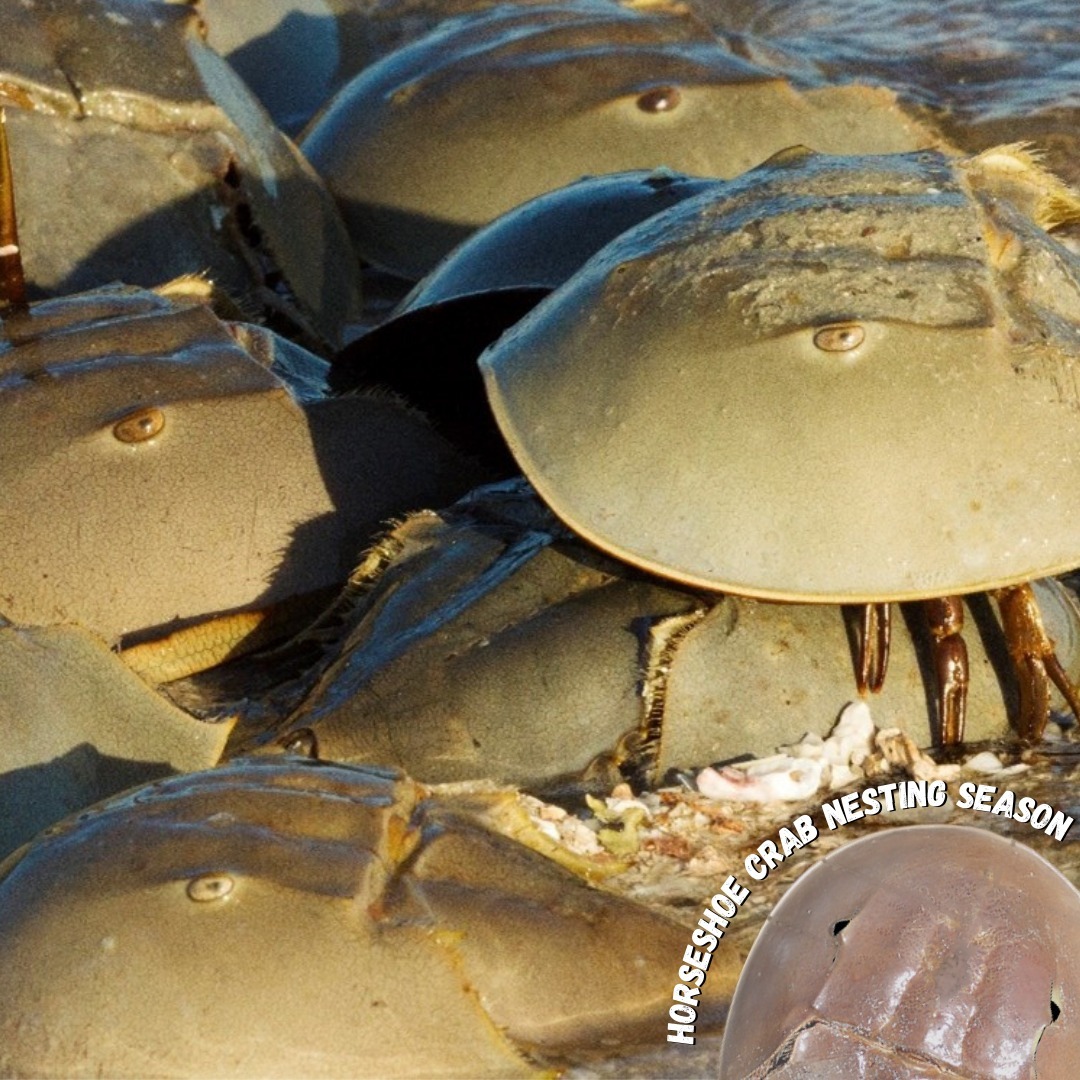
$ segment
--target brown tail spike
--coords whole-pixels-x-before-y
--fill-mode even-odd
[[[25,312],[28,308],[27,296],[16,221],[13,178],[8,146],[5,111],[0,107],[0,317]]]

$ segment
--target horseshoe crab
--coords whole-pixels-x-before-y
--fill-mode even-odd
[[[465,491],[475,474],[418,416],[393,399],[362,397],[299,401],[265,360],[302,353],[264,330],[222,322],[207,308],[134,287],[113,287],[35,304],[4,321],[0,361],[0,538],[0,611],[17,623],[75,622],[108,639],[204,615],[276,603],[344,581],[357,550],[387,516]]]
[[[386,516],[466,488],[472,471],[419,417],[395,401],[369,397],[323,399],[327,364],[262,328],[220,321],[208,307],[206,283],[198,279],[177,281],[157,291],[118,286],[35,304],[27,303],[5,131],[0,121],[0,480],[5,496],[0,509],[0,612],[19,624],[77,623],[111,641],[134,631],[246,607],[272,605],[344,580],[354,551]],[[280,374],[297,386],[295,397]]]
[[[264,657],[205,674],[165,688],[180,705],[208,715],[242,715],[228,753],[289,751],[328,761],[392,763],[431,783],[492,777],[550,795],[609,791],[625,778],[637,788],[656,787],[674,770],[755,753],[765,756],[811,731],[824,734],[851,693],[850,643],[843,621],[825,606],[766,603],[692,590],[637,573],[576,540],[521,480],[477,490],[446,511],[414,515],[385,535],[354,574],[345,596],[295,642]],[[932,682],[931,645],[917,620],[894,641],[891,677],[873,707],[880,727],[901,726],[922,746],[930,741],[926,685]],[[984,597],[969,599],[979,634],[971,639],[973,739],[1006,735],[1013,701],[1003,635]],[[1038,584],[1040,600],[1071,676],[1080,676],[1080,615],[1074,598],[1053,581]],[[283,685],[283,675],[298,666],[304,675]]]
[[[689,585],[773,600],[864,605],[866,613],[858,667],[861,688],[881,686],[888,652],[888,602],[925,599],[936,648],[938,741],[962,740],[968,680],[960,605],[946,596],[995,591],[1020,684],[1019,732],[1034,741],[1044,730],[1051,679],[1077,712],[1077,695],[1057,660],[1027,583],[1080,565],[1080,405],[1075,374],[1080,341],[1080,263],[1045,230],[1080,216],[1080,198],[1044,171],[1030,153],[1014,145],[959,160],[934,152],[840,158],[797,148],[782,153],[719,191],[687,201],[620,236],[480,358],[492,407],[517,461],[545,501],[581,536],[629,563]]]
[[[558,4],[500,5],[446,22],[366,68],[341,90],[303,134],[300,145],[339,202],[359,256],[378,266],[415,281],[467,234],[511,207],[587,174],[664,166],[700,175],[733,176],[793,142],[809,142],[825,150],[876,152],[911,150],[941,141],[901,111],[891,92],[860,87],[823,88],[800,94],[783,80],[725,51],[703,24],[667,11],[633,10],[600,0],[574,0]]]
[[[212,767],[220,760],[232,723],[205,723],[180,710],[147,686],[103,641],[79,627],[17,627],[0,623],[0,804],[0,860],[48,826],[77,811],[128,788],[175,773]]]
[[[48,831],[0,866],[0,1068],[6,1075],[125,1076],[163,1075],[266,1076],[516,1076],[655,1039],[671,997],[672,967],[686,948],[688,929],[631,902],[589,887],[577,875],[480,822],[475,798],[434,797],[397,772],[290,761],[248,761],[162,781],[100,805]],[[734,953],[716,952],[698,1023],[716,1028],[738,969]]]
[[[37,0],[32,4],[6,4],[0,55],[0,102],[8,104],[29,284],[38,296],[70,293],[120,280],[149,287],[184,274],[208,271],[221,288],[256,309],[268,310],[318,341],[335,345],[357,302],[356,271],[347,235],[330,195],[295,148],[275,127],[231,68],[205,43],[199,18],[190,5],[129,0]]]
[[[532,199],[498,217],[457,246],[399,303],[388,319],[352,342],[333,357],[331,384],[338,389],[375,385],[388,387],[418,406],[451,441],[508,476],[518,472],[491,417],[476,361],[483,349],[576,271],[595,252],[635,224],[722,182],[661,170],[633,171],[585,178]]]
[[[1004,1080],[1073,1076],[1080,1070],[1076,980],[1080,954],[1080,894],[1060,872],[1025,845],[976,828],[950,825],[924,825],[884,830],[841,847],[810,868],[776,905],[747,958],[727,1020],[720,1073],[723,1080],[821,1076],[931,1077],[990,1076]]]

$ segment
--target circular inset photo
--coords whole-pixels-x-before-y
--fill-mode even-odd
[[[927,825],[887,829],[842,847],[811,868],[779,901],[746,959],[728,1017],[720,1071],[721,1080],[853,1077],[906,1078],[968,1077],[972,1080],[1080,1076],[1080,1038],[1077,1021],[1080,974],[1080,894],[1060,872],[1027,846],[975,827]]]

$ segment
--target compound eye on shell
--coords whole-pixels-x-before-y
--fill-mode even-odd
[[[823,352],[846,352],[854,349],[861,345],[865,338],[865,329],[857,323],[844,323],[821,327],[815,331],[813,338],[814,345]]]
[[[165,427],[165,415],[158,407],[148,406],[134,411],[121,418],[113,427],[113,435],[118,441],[131,444],[148,441],[158,435]]]
[[[198,876],[189,881],[186,890],[187,896],[192,900],[199,903],[204,903],[223,900],[230,895],[234,887],[234,880],[229,874],[222,872],[210,872]]]
[[[310,728],[300,728],[285,736],[280,744],[286,753],[306,757],[314,760],[318,760],[318,746],[316,736]]]
[[[673,111],[680,104],[681,94],[678,88],[673,86],[654,87],[639,95],[636,102],[639,109],[647,113],[657,113]]]

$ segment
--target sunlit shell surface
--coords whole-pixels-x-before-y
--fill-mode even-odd
[[[809,869],[775,907],[746,961],[728,1017],[720,1075],[725,1080],[772,1077],[804,1080],[866,1076],[889,1080],[956,1076],[1018,1080],[1080,1076],[1080,895],[1064,876],[1030,848],[987,831],[963,826],[929,825],[886,830],[843,846]]]
[[[536,197],[506,212],[460,244],[412,290],[396,311],[400,313],[473,295],[512,289],[554,289],[574,273],[595,251],[643,220],[716,186],[720,181],[661,170],[639,170],[588,177]]]
[[[592,889],[573,873],[481,824],[468,808],[434,798],[394,771],[278,761],[242,762],[157,783],[88,811],[44,834],[0,868],[0,1070],[6,1075],[101,1076],[515,1076],[533,1074],[537,1063],[652,1040],[671,993],[672,966],[685,948],[686,929],[631,902]],[[717,954],[709,982],[729,993]]]
[[[150,286],[185,273],[211,272],[219,286],[257,307],[267,304],[333,344],[356,303],[356,274],[347,235],[330,195],[295,148],[278,130],[234,72],[203,39],[200,21],[192,5],[128,0],[39,0],[4,5],[4,34],[0,46],[0,103],[6,104],[23,252],[29,284],[41,294],[69,293],[119,280]]]
[[[305,132],[300,145],[338,200],[360,256],[403,276],[418,278],[468,233],[515,205],[586,175],[663,166],[698,175],[732,177],[788,145],[801,142],[834,152],[884,152],[913,150],[934,142],[934,136],[902,113],[889,92],[858,87],[828,88],[801,94],[784,81],[724,50],[700,22],[668,12],[636,11],[600,0],[574,0],[560,4],[500,5],[482,13],[451,20],[365,69],[341,90]]]
[[[783,153],[717,192],[686,201],[616,239],[480,358],[496,417],[521,467],[553,509],[587,539],[634,564],[687,583],[767,598],[840,602],[914,598],[973,591],[1059,572],[1080,564],[1080,262],[1037,224],[1075,211],[1076,199],[1020,150],[1008,148],[968,160],[932,153],[838,158],[798,149]]]
[[[834,606],[764,603],[733,596],[707,595],[643,576],[573,540],[523,483],[481,488],[445,512],[416,514],[385,535],[371,559],[353,575],[352,600],[335,621],[341,637],[283,711],[276,743],[328,761],[393,763],[426,782],[492,777],[542,790],[591,786],[606,791],[626,776],[653,787],[673,768],[688,768],[752,753],[767,756],[811,731],[824,736],[854,691],[849,629],[840,610]],[[1014,702],[1006,644],[986,597],[969,598],[971,684],[969,739],[1006,737]],[[927,633],[919,621],[896,620],[888,679],[871,706],[879,727],[901,726],[920,746],[931,742],[925,687],[932,674]],[[1035,583],[1046,624],[1068,673],[1080,677],[1080,614],[1074,599],[1056,580]],[[266,747],[269,726],[256,712],[245,747]],[[216,713],[245,711],[244,703],[224,702]],[[197,678],[184,692],[208,686]]]
[[[415,414],[392,399],[359,397],[300,402],[269,365],[279,354],[325,372],[325,363],[259,329],[222,322],[204,305],[180,303],[147,290],[117,287],[34,304],[28,313],[4,320],[0,341],[0,613],[21,624],[77,623],[107,638],[187,618],[273,602],[343,581],[372,532],[391,514],[452,498],[468,488],[472,476],[454,452]]]

